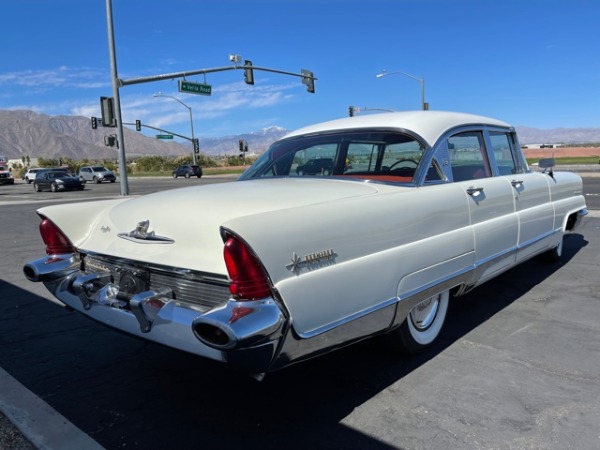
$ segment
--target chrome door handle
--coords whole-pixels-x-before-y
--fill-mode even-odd
[[[512,180],[511,183],[512,186],[516,188],[521,186],[523,185],[523,181],[521,180]]]
[[[467,189],[466,193],[472,196],[477,196],[485,189],[482,187],[474,187],[472,186],[468,188]]]

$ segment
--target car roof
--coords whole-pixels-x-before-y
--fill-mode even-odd
[[[281,139],[307,134],[311,134],[328,131],[343,130],[352,130],[364,128],[393,128],[411,131],[420,136],[431,146],[447,131],[458,126],[475,125],[484,125],[508,128],[513,128],[510,124],[496,119],[483,116],[455,112],[439,111],[405,111],[403,112],[396,112],[373,114],[367,114],[359,116],[344,118],[308,126],[294,131],[286,135]]]

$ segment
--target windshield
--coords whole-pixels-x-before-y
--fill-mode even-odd
[[[269,177],[319,177],[342,176],[374,180],[398,182],[412,182],[418,165],[424,152],[424,146],[412,137],[398,132],[386,131],[371,131],[351,132],[349,131],[316,136],[302,136],[277,142],[264,154],[241,176],[240,180]]]

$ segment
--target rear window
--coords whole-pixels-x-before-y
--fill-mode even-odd
[[[424,145],[411,136],[395,131],[349,131],[315,136],[302,136],[277,142],[250,167],[239,180],[269,177],[319,177],[342,176],[380,181],[411,183],[425,149]]]

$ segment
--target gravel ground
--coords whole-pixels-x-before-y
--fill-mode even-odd
[[[12,423],[9,419],[0,412],[0,450],[35,450],[35,448]]]

